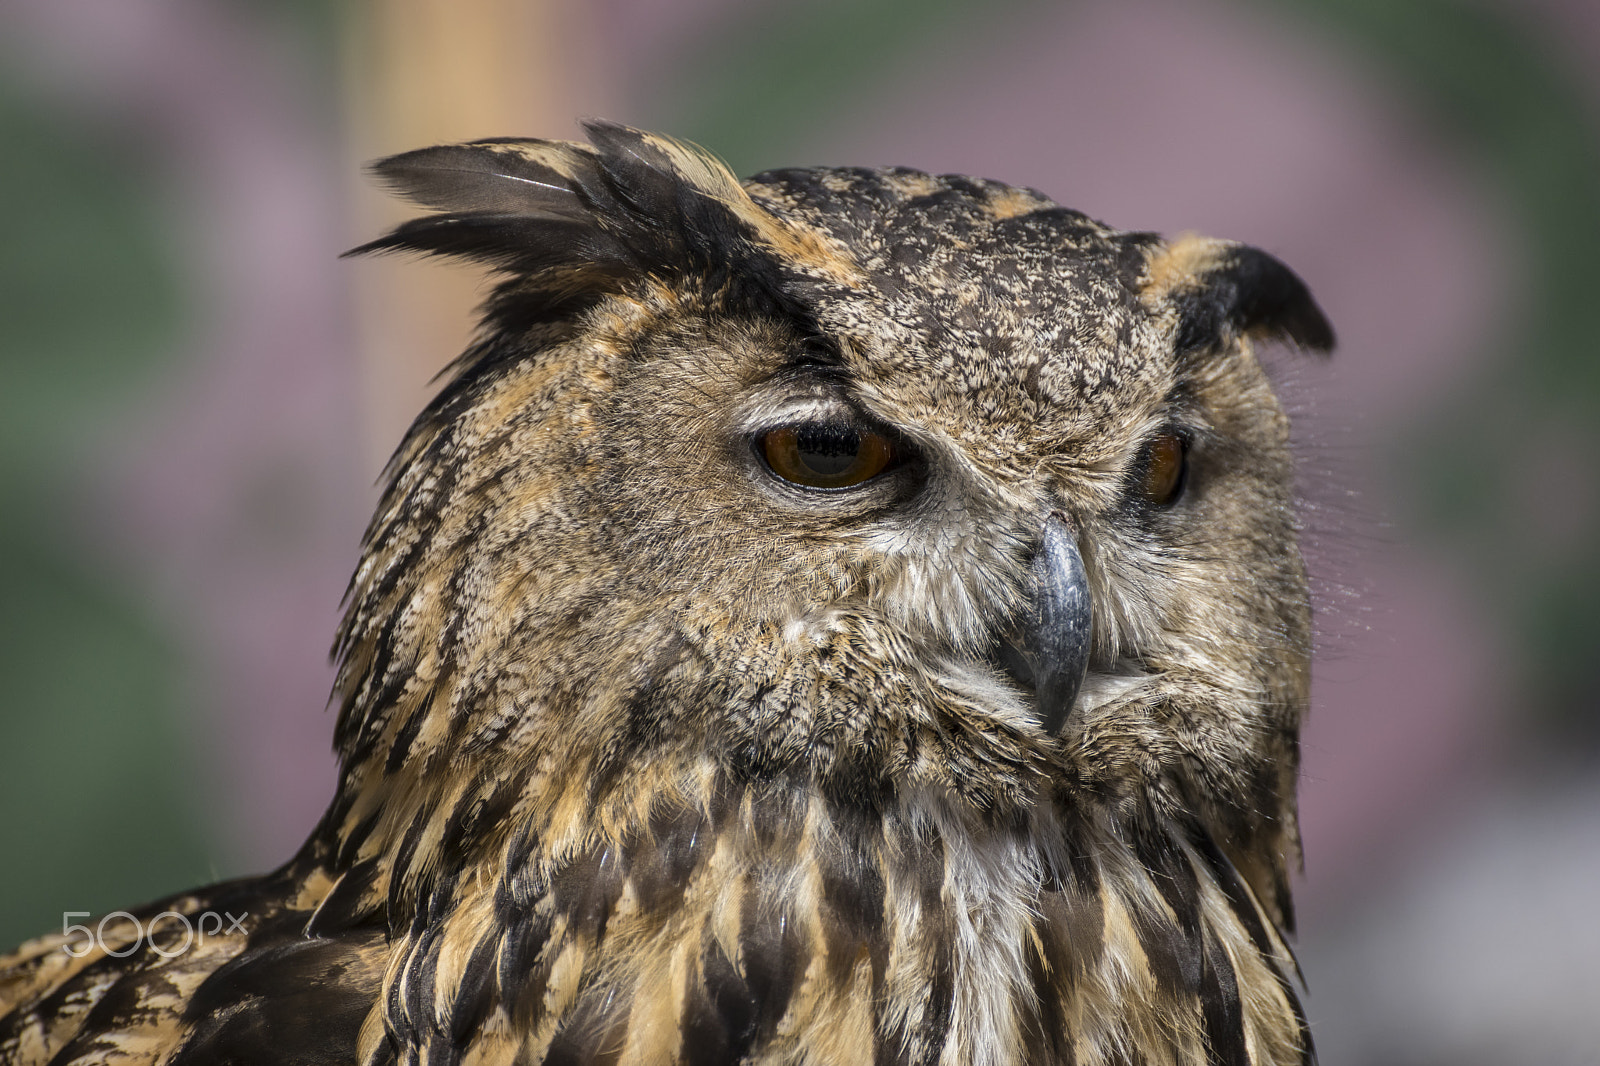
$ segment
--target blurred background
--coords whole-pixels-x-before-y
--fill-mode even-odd
[[[1275,359],[1297,422],[1319,622],[1316,690],[1302,783],[1307,862],[1298,897],[1309,1012],[1325,1066],[1600,1063],[1600,702],[1593,679],[1600,650],[1600,340],[1600,4],[1579,0],[724,0],[5,0],[0,14],[0,501],[0,946],[59,926],[62,911],[101,911],[282,862],[310,829],[333,790],[327,651],[383,461],[429,393],[429,378],[463,347],[484,279],[457,266],[335,258],[404,215],[360,177],[363,160],[425,144],[495,135],[577,136],[576,117],[603,116],[697,140],[746,173],[783,164],[899,164],[1028,184],[1115,226],[1240,238],[1280,255],[1305,277],[1341,332],[1334,360]]]

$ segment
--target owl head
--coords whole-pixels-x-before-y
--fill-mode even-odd
[[[1300,280],[1271,255],[1229,242],[1114,230],[1026,188],[902,169],[801,169],[766,172],[743,183],[698,149],[617,125],[589,124],[591,144],[501,139],[411,152],[376,164],[378,177],[433,211],[357,251],[417,251],[481,262],[499,273],[479,337],[394,456],[338,637],[342,786],[329,822],[350,853],[391,855],[390,902],[414,901],[458,854],[508,847],[505,827],[537,823],[556,852],[567,834],[606,832],[733,781],[782,782],[867,818],[912,796],[933,796],[972,825],[1022,825],[1045,811],[1198,821],[1286,925],[1285,868],[1295,860],[1296,736],[1308,696],[1309,604],[1295,535],[1287,422],[1251,346],[1260,337],[1328,350],[1333,333]]]

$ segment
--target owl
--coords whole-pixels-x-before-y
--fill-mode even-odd
[[[1274,257],[1235,243],[1110,229],[1027,188],[903,169],[791,168],[739,181],[698,148],[617,125],[589,124],[590,144],[511,139],[423,149],[377,163],[378,177],[432,211],[356,251],[418,251],[487,265],[499,274],[477,338],[393,457],[336,635],[338,792],[302,850],[275,872],[193,891],[74,934],[42,937],[0,961],[0,1063],[699,1064],[1285,1064],[1313,1060],[1291,948],[1298,731],[1309,695],[1310,608],[1296,534],[1287,420],[1252,349],[1262,337],[1327,351],[1334,336],[1303,283]]]

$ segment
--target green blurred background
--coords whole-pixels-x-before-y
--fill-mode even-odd
[[[1600,927],[1591,899],[1600,881],[1600,723],[1594,685],[1600,591],[1600,362],[1594,323],[1600,300],[1600,6],[1589,0],[1081,0],[815,0],[393,1],[16,0],[0,9],[0,194],[7,206],[0,284],[0,944],[58,927],[62,911],[102,911],[286,859],[332,792],[326,649],[382,460],[467,332],[481,280],[443,266],[335,261],[399,214],[357,179],[361,160],[430,142],[508,134],[576,136],[573,118],[599,114],[685,136],[714,149],[741,172],[806,163],[903,164],[1010,179],[1127,228],[1198,229],[1263,245],[1302,271],[1334,318],[1345,344],[1329,367],[1281,362],[1303,437],[1309,540],[1321,622],[1317,693],[1303,783],[1309,874],[1301,889],[1311,1012],[1326,1063],[1596,1062],[1588,1015],[1600,1000]]]

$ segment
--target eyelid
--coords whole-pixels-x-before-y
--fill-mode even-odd
[[[739,418],[740,428],[747,433],[755,433],[785,425],[815,422],[842,422],[856,424],[868,422],[839,395],[819,392],[810,396],[790,394],[755,403],[742,412]]]
[[[1142,456],[1154,441],[1162,437],[1169,436],[1177,438],[1186,450],[1193,447],[1197,434],[1197,427],[1186,421],[1180,421],[1176,418],[1169,418],[1145,432],[1139,440],[1137,454]]]

